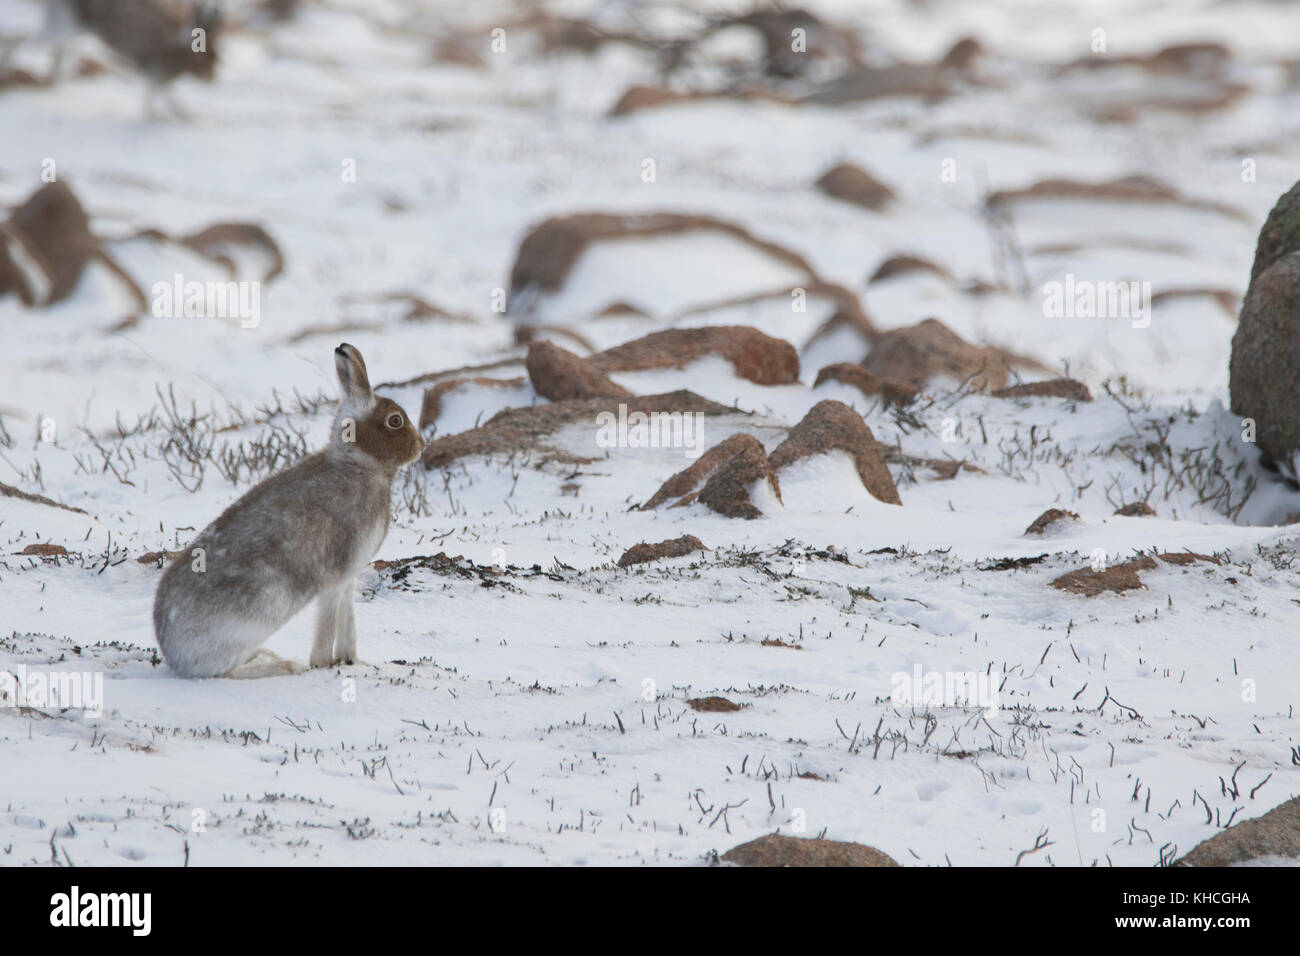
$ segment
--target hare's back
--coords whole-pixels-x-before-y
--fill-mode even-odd
[[[180,585],[196,596],[210,594],[259,619],[263,609],[280,618],[284,608],[298,609],[323,590],[358,572],[381,541],[389,519],[387,488],[377,495],[364,473],[353,471],[319,453],[264,481],[235,502],[198,536],[184,555],[168,569],[163,584]]]

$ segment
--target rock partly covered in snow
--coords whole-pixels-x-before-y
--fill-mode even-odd
[[[546,340],[530,343],[525,364],[530,379],[536,392],[547,399],[558,400],[581,398],[604,398],[624,400],[632,398],[633,393],[615,383],[581,357]]]
[[[781,498],[779,481],[761,445],[755,440],[751,443],[742,444],[739,451],[722,462],[705,483],[698,496],[699,501],[714,511],[725,516],[752,519],[761,517],[763,513],[750,499],[750,488],[764,481],[778,502]]]
[[[1054,527],[1066,521],[1078,521],[1079,517],[1077,513],[1057,508],[1053,508],[1045,511],[1036,518],[1026,529],[1024,533],[1042,535],[1050,529],[1060,530]]]
[[[771,453],[770,460],[772,471],[778,472],[800,459],[837,451],[845,452],[852,458],[863,485],[872,496],[885,503],[902,505],[895,484],[885,463],[883,454],[869,427],[858,413],[844,403],[832,400],[825,400],[816,404],[790,432],[787,438]]]
[[[737,433],[709,449],[687,468],[675,474],[664,483],[656,493],[641,506],[641,510],[652,510],[667,501],[675,499],[674,506],[687,505],[698,499],[716,512],[731,517],[758,518],[762,513],[749,498],[749,486],[758,481],[766,480],[776,498],[780,499],[779,483],[769,464],[762,444],[750,434]]]

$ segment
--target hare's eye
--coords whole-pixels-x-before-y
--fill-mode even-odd
[[[394,430],[399,429],[403,426],[404,422],[403,416],[397,413],[394,413],[387,417],[386,423],[389,428]]]

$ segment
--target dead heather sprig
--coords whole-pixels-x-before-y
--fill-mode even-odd
[[[307,428],[291,419],[312,416],[331,401],[324,394],[308,397],[295,392],[288,404],[274,391],[271,402],[260,405],[250,414],[230,404],[223,416],[199,411],[194,401],[185,408],[176,396],[173,385],[165,391],[157,388],[158,404],[129,425],[118,416],[110,433],[100,436],[81,428],[92,450],[74,453],[77,474],[112,474],[120,483],[134,486],[133,473],[146,461],[162,461],[178,484],[190,493],[200,490],[210,467],[231,484],[252,483],[292,464],[310,452]],[[256,425],[264,426],[253,438],[231,440],[220,437],[225,433]]]

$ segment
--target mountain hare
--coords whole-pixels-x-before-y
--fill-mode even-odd
[[[378,550],[389,524],[391,486],[399,468],[417,459],[424,444],[402,408],[390,399],[373,396],[363,357],[355,347],[344,343],[334,351],[341,396],[328,447],[263,481],[230,506],[165,570],[157,591],[153,614],[156,636],[165,661],[181,676],[249,678],[301,673],[303,665],[283,659],[259,646],[310,601],[317,599],[318,614],[310,664],[313,668],[356,659],[353,592],[356,575]]]

